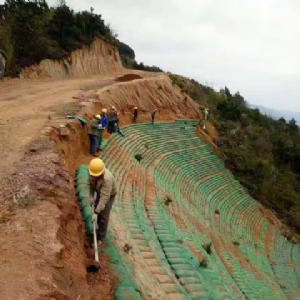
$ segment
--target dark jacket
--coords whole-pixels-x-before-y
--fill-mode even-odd
[[[107,117],[108,117],[108,121],[111,122],[117,122],[119,119],[118,114],[116,110],[113,109],[109,111]]]
[[[97,136],[98,130],[98,121],[97,119],[93,119],[90,123],[89,125],[88,134],[92,135]]]

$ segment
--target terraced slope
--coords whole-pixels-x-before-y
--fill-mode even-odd
[[[258,203],[248,196],[240,184],[226,168],[223,163],[195,133],[195,128],[192,121],[178,121],[173,123],[143,124],[126,126],[122,129],[126,137],[113,136],[104,150],[103,159],[116,177],[119,185],[119,193],[114,208],[112,223],[117,239],[127,233],[127,242],[132,248],[129,253],[127,263],[134,267],[136,281],[143,298],[156,299],[299,299],[300,275],[299,260],[300,254],[299,247],[286,241],[279,232],[260,212]],[[134,158],[135,154],[142,154],[143,158],[140,162]],[[116,224],[123,224],[116,229]]]

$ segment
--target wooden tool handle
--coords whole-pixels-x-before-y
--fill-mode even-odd
[[[99,263],[99,259],[98,250],[97,243],[96,228],[96,222],[93,222],[93,227],[94,243],[95,257],[95,261]]]

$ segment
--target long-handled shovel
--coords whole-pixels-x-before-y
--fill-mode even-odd
[[[100,267],[99,266],[99,261],[98,248],[97,244],[96,227],[96,222],[93,222],[93,230],[94,244],[95,258],[94,263],[88,266],[87,269],[88,272],[96,272],[98,271]]]

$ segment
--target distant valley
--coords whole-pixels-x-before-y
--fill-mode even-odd
[[[300,112],[296,112],[285,110],[278,110],[272,109],[259,105],[255,105],[249,104],[249,107],[254,109],[257,108],[259,109],[261,113],[268,115],[276,119],[283,117],[287,122],[293,118],[296,120],[298,125],[300,125]]]

